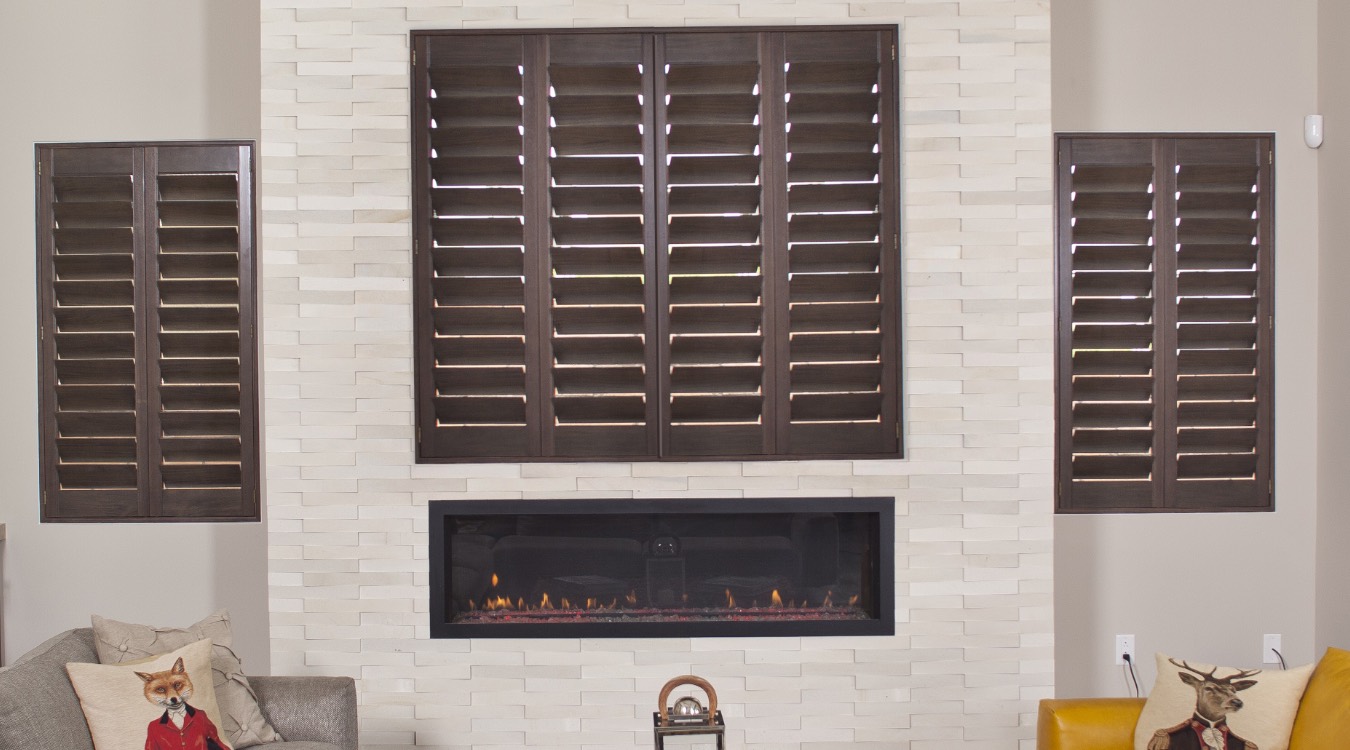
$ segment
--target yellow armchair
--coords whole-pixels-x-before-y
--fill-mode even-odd
[[[1144,699],[1126,698],[1093,698],[1085,699],[1041,700],[1038,721],[1037,743],[1038,750],[1133,750],[1133,733],[1144,705]]]
[[[1133,750],[1133,734],[1145,701],[1132,698],[1094,698],[1090,699],[1049,699],[1041,701],[1038,719],[1037,750]],[[1330,648],[1318,664],[1303,696],[1288,750],[1347,750],[1350,746],[1350,683],[1350,651]]]

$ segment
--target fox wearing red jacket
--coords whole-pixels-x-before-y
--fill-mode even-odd
[[[194,708],[187,703],[193,692],[193,686],[180,657],[169,670],[151,673],[135,672],[144,682],[144,692],[146,699],[155,705],[165,707],[165,712],[161,717],[150,722],[147,728],[145,750],[230,750],[230,746],[221,738],[217,729],[205,712]]]

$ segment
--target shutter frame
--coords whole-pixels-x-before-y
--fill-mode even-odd
[[[896,458],[902,456],[899,422],[900,398],[899,211],[898,62],[892,52],[898,29],[892,25],[836,27],[751,27],[652,29],[572,29],[411,32],[413,82],[414,206],[418,462],[594,460],[775,460],[815,458]],[[598,250],[572,254],[567,273],[579,278],[560,280],[553,276],[558,258],[534,257],[525,264],[542,288],[527,278],[528,297],[536,307],[529,317],[534,328],[526,343],[531,373],[527,375],[531,420],[537,415],[537,435],[531,432],[527,446],[477,443],[470,450],[435,428],[431,313],[430,266],[427,257],[434,242],[428,226],[436,208],[425,194],[430,188],[427,84],[437,49],[472,43],[476,39],[521,39],[528,49],[548,50],[556,40],[588,60],[607,59],[622,35],[640,35],[644,41],[646,103],[640,118],[645,125],[642,150],[647,156],[643,179],[645,278],[642,295],[646,305],[644,360],[647,370],[644,395],[646,402],[645,450],[634,437],[611,440],[608,450],[599,443],[565,446],[556,439],[570,429],[554,407],[572,403],[551,386],[578,389],[577,380],[554,365],[555,326],[567,322],[553,317],[551,289],[585,291],[585,299],[600,300],[618,280],[601,276],[585,284],[579,283],[604,257]],[[665,104],[667,48],[689,49],[699,35],[721,34],[757,45],[760,56],[785,54],[788,39],[804,39],[797,45],[820,50],[864,40],[873,47],[878,122],[865,128],[881,154],[868,157],[878,165],[866,175],[878,174],[877,221],[870,227],[842,214],[832,220],[842,228],[876,237],[874,288],[878,289],[875,342],[877,364],[850,376],[850,382],[872,378],[874,394],[844,393],[824,399],[807,394],[802,417],[824,420],[797,430],[797,449],[788,450],[792,397],[785,363],[791,355],[786,321],[790,266],[785,256],[789,239],[786,229],[786,166],[759,163],[786,152],[786,104],[761,90],[757,124],[761,134],[758,155],[667,166],[667,157],[677,147],[712,150],[740,147],[749,132],[738,123],[743,107],[730,99],[714,97],[688,103],[675,118]],[[670,243],[705,236],[724,242],[749,242],[750,223],[723,219],[753,199],[736,191],[718,194],[728,207],[719,212],[712,201],[683,190],[682,184],[735,180],[741,174],[759,174],[763,193],[755,199],[765,208],[757,229],[762,277],[760,327],[764,336],[755,365],[763,368],[757,395],[746,391],[745,373],[728,371],[726,386],[700,381],[683,397],[683,414],[710,416],[727,412],[728,424],[695,425],[693,438],[681,438],[672,426],[672,365],[671,333],[679,323],[670,316],[671,304],[684,291],[707,285],[694,276],[668,283],[679,266],[669,254]],[[561,220],[555,207],[571,204],[577,213],[603,214],[604,204],[554,188],[549,197],[528,197],[540,183],[528,175],[525,180],[527,212],[536,217],[529,241],[544,251],[559,237],[600,244],[627,236],[621,222]],[[600,137],[628,131],[609,127],[606,112],[619,112],[602,101],[578,101],[558,111],[569,116],[581,113],[594,130],[578,140],[570,132],[558,145],[594,154],[605,153]],[[742,252],[718,254],[706,271],[735,281],[738,288],[750,279],[734,269],[749,261]],[[699,334],[721,325],[739,325],[710,319],[693,321],[694,339],[707,339],[710,350],[694,356],[718,356],[711,349],[739,351],[744,345]],[[536,116],[526,126],[527,151],[547,155],[547,130]],[[847,275],[860,256],[856,247],[840,247],[838,259],[825,259],[835,273]],[[805,166],[808,174],[840,169],[858,171],[857,158],[830,165],[830,153]],[[687,204],[694,219],[682,222],[673,235],[667,222],[673,196]],[[874,425],[829,424],[831,416],[847,422],[862,410],[872,410]],[[596,400],[592,405],[601,414],[632,414],[631,407],[605,408],[622,400]],[[825,351],[842,341],[809,334],[810,349]],[[814,294],[850,294],[848,284],[833,290],[817,284],[804,287]],[[603,171],[614,166],[601,160],[590,165],[599,171],[592,183],[613,182]],[[619,373],[598,372],[598,389],[618,381]],[[857,149],[857,127],[849,129],[847,139],[830,139]],[[833,201],[840,213],[856,198],[852,193]],[[704,263],[714,255],[694,248],[688,256]],[[542,93],[537,85],[525,93],[525,108]],[[572,353],[574,359],[595,343],[576,340],[585,346]],[[853,50],[841,49],[824,55],[857,55]],[[592,316],[584,324],[594,329],[604,327]],[[666,124],[684,131],[666,137]],[[527,63],[526,76],[543,66]],[[557,160],[552,159],[549,171],[556,176]],[[824,382],[815,373],[807,382]],[[767,77],[784,78],[781,69]],[[752,417],[756,408],[760,418],[738,424]],[[707,219],[697,216],[712,206]],[[736,294],[730,286],[721,293]]]
[[[1274,137],[1270,134],[1063,134],[1056,135],[1056,328],[1056,509],[1061,513],[1273,511],[1274,346],[1273,317],[1274,267]],[[1136,151],[1133,164],[1148,163],[1152,176],[1152,337],[1151,362],[1151,478],[1147,488],[1074,482],[1075,440],[1092,450],[1124,445],[1121,435],[1087,443],[1076,432],[1092,435],[1086,414],[1075,417],[1074,346],[1095,346],[1075,330],[1075,322],[1091,325],[1110,305],[1080,306],[1075,320],[1074,267],[1109,268],[1109,257],[1117,258],[1116,268],[1145,268],[1117,245],[1090,249],[1074,260],[1073,167],[1093,168],[1130,148]],[[1109,358],[1088,351],[1079,373],[1109,372]],[[1246,226],[1253,228],[1234,245],[1223,232],[1240,231]],[[1123,424],[1126,412],[1116,407],[1106,423]],[[1101,224],[1102,237],[1114,237],[1110,224]],[[1124,380],[1108,386],[1126,394]],[[1199,184],[1188,174],[1200,172]],[[1252,173],[1248,183],[1240,173]]]
[[[42,522],[78,521],[252,521],[260,519],[256,335],[254,144],[250,140],[86,144],[38,144],[38,283],[41,371]],[[135,489],[109,491],[97,483],[87,489],[63,488],[61,450],[57,421],[63,410],[61,393],[74,394],[79,388],[60,384],[62,368],[77,379],[103,378],[93,367],[75,371],[59,363],[57,347],[58,314],[81,326],[95,317],[60,303],[56,296],[60,199],[53,189],[58,176],[74,185],[108,166],[109,157],[121,158],[130,168],[119,173],[131,182],[130,247],[135,295],[130,300],[135,340]],[[160,438],[161,401],[166,389],[158,377],[161,340],[173,342],[167,355],[184,362],[196,362],[195,352],[224,352],[234,374],[223,389],[185,385],[166,414],[191,414],[208,405],[217,416],[201,420],[224,437],[177,443],[174,479],[167,488],[162,480],[165,455]],[[161,284],[157,203],[160,186],[154,168],[161,154],[190,182],[209,181],[227,189],[223,202],[190,195],[175,202],[229,234],[230,249],[224,254],[183,251],[164,266],[169,288]],[[211,291],[227,290],[226,315],[199,314],[196,296]],[[164,498],[179,495],[174,486],[180,479],[213,489],[192,493],[166,511]],[[181,303],[166,330],[160,330],[160,313],[175,301],[161,296],[167,288]],[[106,393],[67,404],[78,408],[107,406]],[[67,269],[96,268],[82,260]],[[173,277],[185,279],[174,292]],[[227,444],[225,452],[207,446]]]

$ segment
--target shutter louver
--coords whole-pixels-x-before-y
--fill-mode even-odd
[[[435,41],[427,46],[426,79],[419,79],[426,140],[421,146],[430,213],[419,271],[429,276],[429,345],[419,352],[419,368],[429,372],[430,411],[421,422],[440,455],[471,456],[524,455],[532,454],[527,392],[529,369],[526,341],[530,306],[527,302],[525,177],[524,50],[520,36],[497,36],[473,40]]]
[[[548,37],[548,200],[549,204],[547,366],[551,380],[549,412],[544,419],[545,453],[558,456],[594,456],[657,455],[655,387],[657,362],[654,348],[656,284],[652,254],[653,232],[644,218],[652,201],[651,106],[649,44],[641,34],[560,35]]]
[[[1060,239],[1059,476],[1061,510],[1232,510],[1271,508],[1272,308],[1269,139],[1234,137],[1119,138],[1082,136],[1061,138],[1059,205]]]
[[[258,468],[253,314],[252,146],[235,142],[203,145],[40,146],[39,246],[44,357],[44,520],[248,520],[258,518]]]
[[[764,181],[761,177],[762,123],[766,121],[760,72],[760,33],[676,35],[666,39],[664,61],[664,160],[666,171],[665,243],[667,332],[669,453],[675,456],[764,454],[773,423],[771,410],[766,410],[766,373],[772,373],[772,348],[766,345],[766,313],[772,312],[772,284],[766,284]]]
[[[889,67],[881,63],[889,47],[883,34],[843,31],[786,35],[787,169],[789,293],[788,368],[790,415],[786,453],[895,453],[898,444],[895,357],[897,313],[886,301],[899,299],[885,288],[894,283],[893,259],[887,251],[898,228],[888,225],[893,199],[887,174],[893,159],[885,132],[895,114],[882,108]]]

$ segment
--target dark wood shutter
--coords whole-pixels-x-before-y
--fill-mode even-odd
[[[1159,138],[1139,137],[1063,136],[1059,140],[1058,209],[1058,500],[1061,511],[1269,509],[1272,505],[1273,335],[1273,242],[1272,143],[1269,137],[1205,136]]]
[[[781,136],[774,145],[774,127],[782,133],[781,94],[776,103],[765,80],[776,75],[762,68],[760,60],[771,55],[768,33],[722,33],[669,34],[663,41],[659,100],[666,104],[659,113],[660,147],[658,162],[664,166],[664,219],[658,218],[664,278],[668,280],[663,307],[667,315],[665,393],[668,454],[674,456],[762,455],[772,453],[774,444],[774,350],[771,337],[777,255],[765,250],[782,241],[775,214],[782,211],[782,171],[773,164],[775,151],[782,158]]]
[[[39,145],[39,293],[43,380],[43,520],[257,520],[259,503],[254,302],[252,143]]]
[[[418,50],[424,55],[415,83],[418,124],[414,129],[414,147],[417,157],[415,200],[423,217],[416,230],[418,404],[419,444],[422,455],[468,457],[538,455],[538,411],[529,394],[539,390],[539,374],[527,351],[527,341],[538,340],[536,296],[527,286],[539,284],[536,273],[527,271],[526,214],[526,58],[521,36],[427,38]]]
[[[749,458],[899,455],[898,147],[894,28],[845,31],[686,30],[657,33],[588,31],[521,33],[414,32],[414,159],[417,310],[419,457],[423,460],[602,458]],[[498,192],[512,204],[479,204]]]
[[[896,124],[897,102],[881,92],[894,91],[894,34],[869,31],[785,33],[787,145],[788,257],[787,294],[785,342],[790,420],[783,454],[895,455],[899,451],[898,332],[899,319]]]
[[[541,364],[545,372],[544,454],[559,457],[656,457],[658,449],[657,273],[653,250],[655,243],[654,210],[652,36],[635,33],[607,34],[554,34],[533,38],[547,49],[547,172],[545,240],[540,275],[548,287]]]

